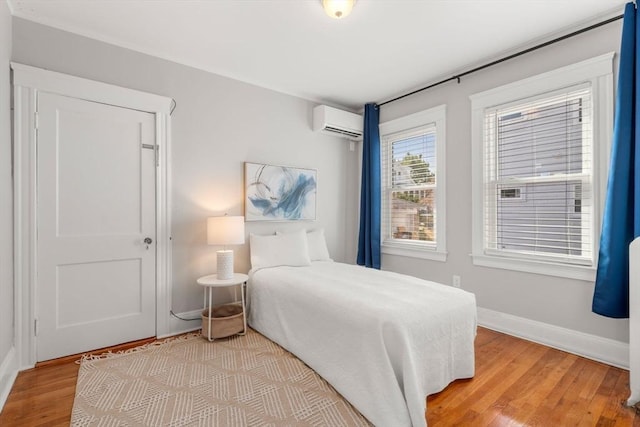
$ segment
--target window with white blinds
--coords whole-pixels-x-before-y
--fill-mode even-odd
[[[444,106],[380,125],[381,133],[381,154],[383,191],[382,216],[383,252],[412,256],[417,256],[405,251],[443,251],[444,243],[443,227],[439,218],[442,213],[440,206],[444,205],[441,182],[443,173],[439,173],[443,164],[441,147],[444,139]]]
[[[513,104],[486,109],[484,118],[485,164],[486,179],[484,197],[484,231],[487,250],[515,255],[543,257],[553,260],[590,265],[593,259],[593,203],[591,190],[593,175],[593,138],[591,88],[589,83],[539,97],[519,101]]]
[[[613,54],[607,54],[471,96],[472,109],[473,261],[479,265],[591,280],[595,277],[599,226],[602,210],[602,194],[605,189],[613,107]]]

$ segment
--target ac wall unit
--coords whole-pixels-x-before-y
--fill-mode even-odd
[[[362,116],[357,114],[324,105],[319,105],[314,108],[313,113],[313,130],[338,136],[345,137],[352,140],[360,140],[363,134],[363,120]]]

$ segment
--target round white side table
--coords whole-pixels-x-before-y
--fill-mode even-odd
[[[197,283],[204,287],[204,308],[208,308],[208,322],[207,339],[211,342],[215,340],[211,335],[212,329],[211,325],[213,301],[213,288],[234,287],[240,286],[242,315],[243,319],[243,331],[237,334],[242,335],[246,334],[247,330],[245,296],[245,287],[248,279],[248,275],[240,273],[234,273],[234,276],[230,279],[218,279],[216,274],[204,276],[197,279]],[[234,302],[238,303],[237,292],[237,287],[234,291]]]

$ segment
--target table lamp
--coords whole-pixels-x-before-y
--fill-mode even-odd
[[[217,278],[223,280],[232,279],[234,275],[234,267],[233,250],[227,250],[225,245],[237,245],[245,243],[244,216],[225,216],[219,217],[209,217],[207,220],[207,241],[209,245],[221,245],[225,248],[217,251]]]

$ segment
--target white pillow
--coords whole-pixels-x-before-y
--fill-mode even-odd
[[[307,238],[309,257],[311,261],[331,261],[325,238],[324,229],[320,229],[316,230],[307,232]]]
[[[308,254],[311,261],[332,261],[329,254],[324,233],[324,229],[317,229],[319,230],[308,231],[307,234]],[[287,234],[289,232],[284,232],[277,231],[276,234],[279,235]]]
[[[310,260],[308,252],[307,235],[303,229],[297,232],[284,234],[264,236],[250,234],[250,243],[251,261],[252,269],[257,269],[278,266],[306,266],[310,265]]]

